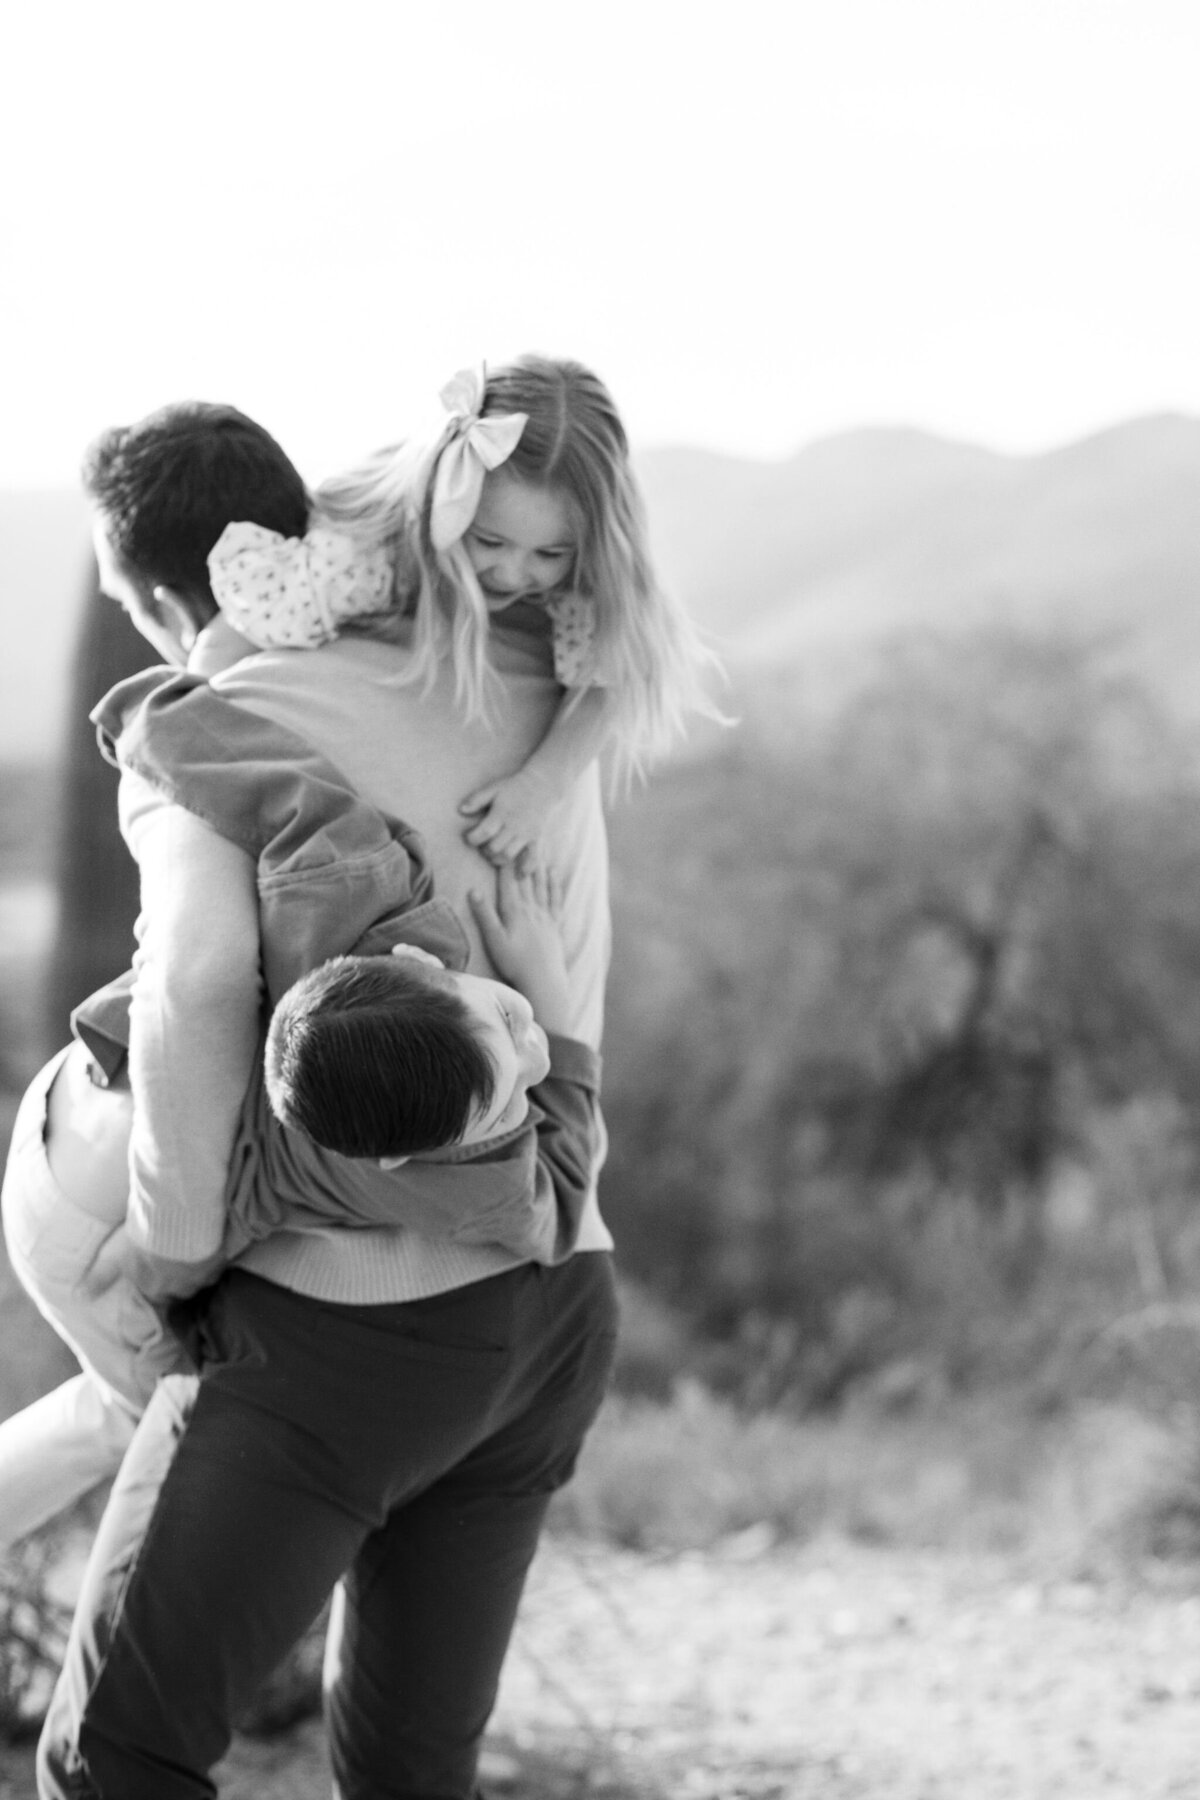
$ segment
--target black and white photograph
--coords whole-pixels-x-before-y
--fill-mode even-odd
[[[1190,0],[606,0],[342,1],[44,1],[0,20],[0,1214],[0,1800],[1195,1800],[1200,1788],[1200,15]]]

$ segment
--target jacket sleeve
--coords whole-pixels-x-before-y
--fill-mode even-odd
[[[122,778],[121,803],[127,838],[141,871],[141,903],[130,1010],[130,1083],[133,1096],[128,1231],[137,1249],[173,1262],[202,1263],[219,1251],[224,1233],[227,1168],[261,1034],[257,904],[254,864],[248,855],[180,807],[165,803],[130,775]]]
[[[433,880],[421,834],[358,795],[338,769],[296,733],[229,700],[194,674],[159,669],[143,672],[114,688],[93,712],[102,751],[124,770],[133,772],[168,801],[187,810],[253,859],[258,873],[263,974],[272,1005],[298,977],[330,957],[358,949],[366,932],[377,942],[382,923],[433,901]]]
[[[580,1041],[550,1035],[551,1073],[534,1091],[538,1108],[535,1219],[539,1230],[538,1249],[533,1259],[548,1264],[560,1263],[572,1254],[577,1244],[581,1219],[593,1178],[598,1147],[599,1096],[601,1067],[599,1054]]]

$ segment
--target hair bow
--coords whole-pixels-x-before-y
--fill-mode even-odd
[[[391,605],[393,571],[383,550],[368,550],[346,536],[318,526],[301,538],[287,538],[255,523],[240,521],[228,524],[207,558],[213,596],[231,624],[259,647],[314,647],[333,638],[342,624],[353,617],[385,611]]]
[[[529,416],[524,412],[480,417],[485,391],[485,371],[481,368],[460,371],[441,391],[440,397],[452,420],[453,431],[438,459],[433,481],[430,524],[431,541],[436,550],[445,550],[461,539],[478,510],[485,474],[501,465],[514,451]]]

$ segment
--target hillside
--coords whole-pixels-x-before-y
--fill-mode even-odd
[[[1200,651],[1200,538],[1195,523],[1200,484],[1200,421],[1170,415],[1137,420],[1039,457],[1007,457],[911,431],[858,432],[818,442],[785,463],[753,464],[682,450],[648,452],[640,464],[660,560],[695,614],[735,658],[786,665],[816,655],[851,650],[866,637],[916,625],[954,626],[986,619],[1120,637],[1132,662],[1192,716],[1200,709],[1200,692],[1192,674]]]
[[[1200,486],[1200,420],[1167,414],[1133,421],[1041,456],[1012,457],[912,430],[861,430],[821,440],[782,462],[756,462],[690,449],[649,450],[638,457],[657,555],[695,617],[722,639],[731,658],[782,665],[851,651],[865,639],[910,625],[955,625],[989,618],[1118,635],[1130,660],[1192,717],[1200,711],[1200,687],[1191,674],[1200,656],[1200,534],[1195,524]],[[53,754],[61,727],[62,694],[87,550],[83,508],[75,493],[0,493],[0,589],[10,652],[0,673],[0,760]]]

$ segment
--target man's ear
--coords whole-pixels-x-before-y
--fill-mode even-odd
[[[379,1159],[379,1167],[383,1170],[387,1171],[396,1169],[409,1161],[411,1157],[405,1156],[400,1156],[396,1157],[385,1157]]]
[[[191,612],[181,595],[171,587],[159,585],[152,589],[153,598],[175,628],[182,648],[185,654],[191,651],[198,633]]]

